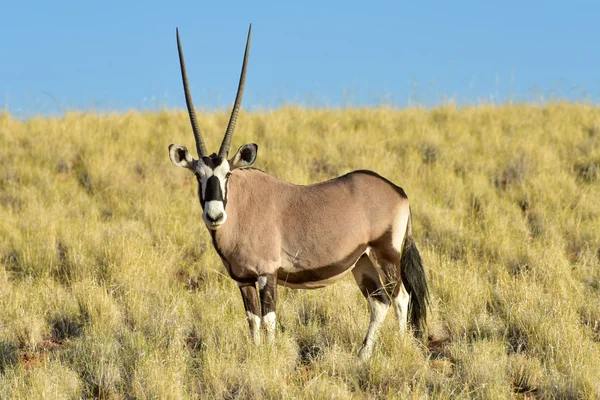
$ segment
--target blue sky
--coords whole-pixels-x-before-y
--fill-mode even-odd
[[[453,98],[459,105],[487,101],[534,101],[557,98],[600,102],[600,2],[511,1],[495,2],[309,1],[295,2],[111,1],[6,1],[0,8],[0,105],[16,115],[59,114],[65,109],[115,111],[185,107],[178,66],[174,27],[179,27],[196,109],[229,108],[235,95],[248,24],[253,23],[253,37],[243,106],[250,109],[273,108],[289,103],[317,106],[366,106],[389,104],[402,108],[410,104],[433,106]]]

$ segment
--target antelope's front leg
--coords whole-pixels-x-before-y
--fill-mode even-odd
[[[260,296],[262,315],[262,322],[265,328],[267,341],[270,342],[274,339],[276,324],[276,315],[275,311],[277,294],[277,283],[275,275],[264,275],[258,277],[258,284]]]
[[[250,329],[251,336],[255,344],[260,344],[260,336],[261,314],[259,306],[258,296],[255,283],[238,283],[241,292],[245,310]]]

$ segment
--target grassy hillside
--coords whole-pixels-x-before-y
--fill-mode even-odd
[[[412,203],[415,237],[425,262],[432,296],[428,340],[424,343],[401,335],[390,311],[372,359],[364,364],[355,357],[369,322],[368,308],[351,276],[336,285],[316,291],[298,291],[280,288],[278,335],[273,346],[251,346],[239,290],[223,269],[201,218],[194,177],[169,163],[167,147],[172,142],[195,148],[185,112],[104,115],[70,114],[60,118],[37,118],[22,122],[0,113],[0,398],[320,398],[469,398],[600,398],[600,108],[584,105],[558,104],[554,105],[420,109],[324,110],[285,108],[277,111],[241,114],[231,150],[249,141],[260,144],[256,166],[283,180],[301,184],[316,182],[356,169],[373,169],[404,188]],[[229,116],[224,113],[200,114],[199,121],[210,150],[217,150]]]

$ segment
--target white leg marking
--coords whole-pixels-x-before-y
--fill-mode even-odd
[[[275,336],[276,320],[276,312],[272,311],[263,316],[263,317],[262,321],[264,325],[266,332],[266,336],[267,342],[271,342],[273,341]]]
[[[260,344],[260,334],[261,318],[258,316],[248,311],[246,313],[248,322],[249,322],[250,327],[250,331],[252,338],[253,342],[257,345]]]
[[[263,275],[264,276],[259,276],[257,280],[258,282],[258,284],[259,290],[263,290],[267,283],[267,277]]]
[[[405,288],[402,282],[400,285],[400,290],[398,296],[393,299],[394,308],[399,322],[401,332],[405,333],[407,328],[408,314],[408,309],[410,297]]]
[[[369,297],[368,301],[370,305],[371,313],[371,317],[369,327],[365,338],[364,343],[359,352],[359,357],[364,360],[370,358],[374,344],[376,339],[377,333],[386,316],[389,306],[373,299]]]

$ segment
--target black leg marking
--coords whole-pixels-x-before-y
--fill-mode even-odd
[[[379,274],[367,256],[363,254],[352,271],[355,279],[364,297],[368,299],[371,298],[383,304],[389,305],[390,301],[385,289],[380,280]]]
[[[386,262],[381,265],[382,270],[384,275],[384,286],[387,293],[393,298],[397,297],[400,290],[401,283],[401,278],[399,260],[399,256],[397,263]]]
[[[258,282],[261,305],[262,317],[262,321],[266,331],[268,341],[272,341],[275,335],[276,317],[277,284],[276,278],[276,274],[271,275],[266,275],[258,277]]]
[[[261,313],[259,306],[258,296],[255,284],[246,284],[240,287],[241,292],[245,310],[251,313],[260,317]]]
[[[256,285],[254,283],[250,284],[240,284],[240,289],[249,326],[251,335],[253,340],[256,344],[260,343],[260,335],[261,313],[259,306],[258,294],[256,289]]]
[[[384,286],[391,299],[394,310],[399,322],[400,331],[405,332],[407,328],[408,316],[408,307],[410,298],[404,285],[405,283],[402,273],[401,254],[397,251],[390,244],[386,246],[382,246],[374,251],[374,256],[383,273]]]

